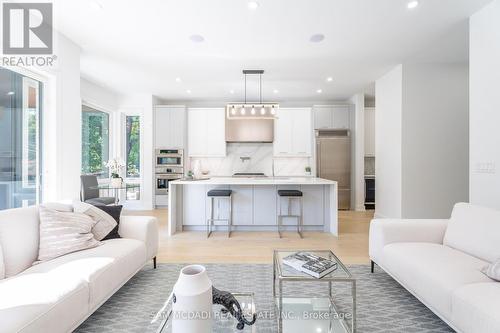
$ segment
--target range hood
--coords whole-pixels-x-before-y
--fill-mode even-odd
[[[252,143],[262,142],[269,143],[274,141],[274,122],[276,111],[280,105],[276,103],[262,103],[262,78],[263,70],[243,70],[245,87],[245,99],[243,103],[229,103],[226,107],[226,130],[225,134],[226,142],[230,142],[239,143],[243,142]],[[247,75],[259,75],[259,102],[247,103],[247,86],[246,81]]]
[[[229,119],[226,117],[225,137],[227,143],[272,143],[274,139],[274,120],[268,118],[256,119],[245,118],[247,119]]]

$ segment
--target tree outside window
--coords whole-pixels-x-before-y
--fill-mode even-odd
[[[84,105],[82,108],[82,174],[93,174],[100,178],[104,178],[108,177],[109,172],[103,164],[109,160],[109,116],[107,113],[99,111]]]
[[[131,178],[135,178],[140,177],[140,116],[126,116],[126,155],[127,173],[127,177]]]

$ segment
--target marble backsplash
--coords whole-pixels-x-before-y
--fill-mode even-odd
[[[197,159],[199,161],[201,170],[206,171],[212,176],[230,176],[238,172],[261,172],[268,176],[273,176],[273,145],[270,143],[231,143],[227,145],[227,156],[223,158],[190,158],[190,162],[192,166]],[[279,157],[274,159],[274,176],[306,176],[305,167],[311,166],[312,158],[287,158]]]

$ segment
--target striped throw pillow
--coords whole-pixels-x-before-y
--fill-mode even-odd
[[[91,231],[96,222],[90,216],[80,213],[58,211],[41,206],[39,210],[40,218],[40,236],[38,260],[35,264],[44,261],[50,260],[64,255],[70,253],[99,246],[101,243],[95,239]]]

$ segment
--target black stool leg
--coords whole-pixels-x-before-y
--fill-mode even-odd
[[[374,261],[371,261],[371,273],[374,273],[374,265],[375,265]]]
[[[155,270],[157,267],[157,259],[155,256],[153,259],[153,266]]]

